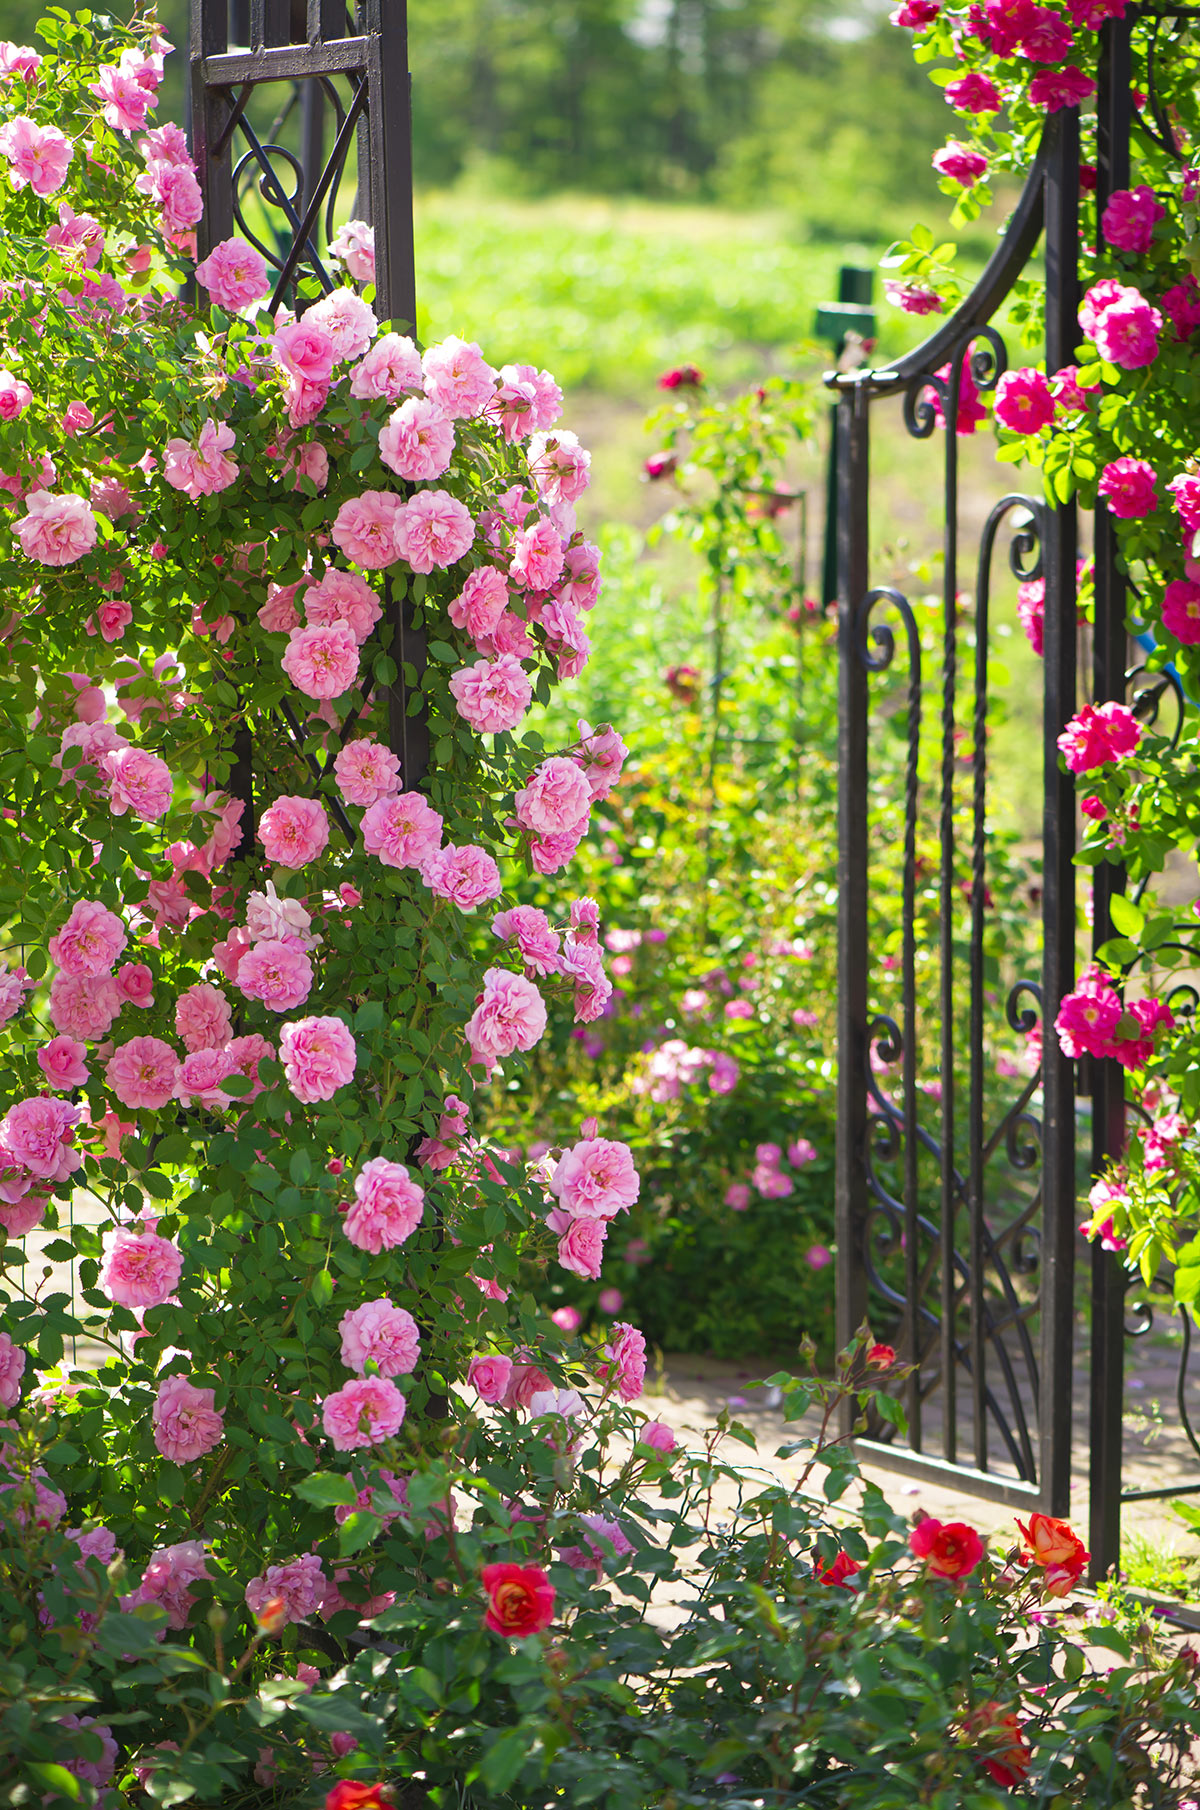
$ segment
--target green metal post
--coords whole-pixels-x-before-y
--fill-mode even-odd
[[[843,265],[839,272],[838,302],[821,305],[818,309],[815,328],[817,336],[831,341],[835,363],[845,351],[846,335],[852,331],[867,339],[874,335],[873,286],[873,269]],[[838,599],[836,534],[837,508],[837,410],[835,406],[830,411],[830,436],[827,475],[826,508],[821,593],[822,602],[827,605]]]

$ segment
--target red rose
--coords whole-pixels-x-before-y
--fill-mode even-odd
[[[896,1351],[888,1344],[875,1343],[869,1348],[866,1354],[866,1362],[868,1366],[882,1370],[886,1370],[896,1363]]]
[[[983,1543],[977,1531],[963,1523],[942,1523],[931,1517],[925,1517],[914,1528],[910,1536],[910,1549],[917,1558],[925,1560],[930,1574],[951,1579],[965,1578],[980,1562],[984,1555]]]
[[[964,1719],[963,1731],[974,1743],[980,1763],[996,1784],[1010,1788],[1022,1782],[1028,1775],[1033,1752],[1022,1734],[1019,1719],[1014,1712],[1004,1712],[1001,1705],[993,1700],[982,1705]]]
[[[665,372],[658,380],[658,387],[668,391],[680,387],[696,387],[704,383],[703,374],[696,366],[688,364]]]
[[[1027,1560],[1045,1569],[1044,1590],[1047,1597],[1065,1596],[1079,1580],[1091,1555],[1067,1521],[1034,1512],[1027,1525],[1018,1521],[1017,1526],[1023,1537]]]
[[[848,1587],[847,1579],[861,1571],[863,1566],[842,1549],[831,1562],[827,1563],[818,1558],[815,1563],[814,1574],[822,1585]]]
[[[373,1784],[350,1780],[339,1780],[328,1792],[325,1799],[325,1810],[389,1810],[392,1802],[387,1786],[379,1783]]]
[[[483,1567],[481,1577],[490,1602],[484,1619],[486,1626],[506,1637],[522,1637],[547,1629],[554,1617],[555,1590],[539,1567],[500,1563]]]

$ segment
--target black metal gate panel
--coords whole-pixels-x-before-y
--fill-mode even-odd
[[[1049,372],[1070,362],[1076,338],[1079,116],[1067,110],[1050,118],[1039,155],[1005,237],[970,296],[927,342],[892,367],[837,375],[841,715],[839,1121],[837,1164],[838,1334],[844,1344],[866,1318],[912,1369],[899,1391],[908,1425],[902,1438],[884,1424],[860,1442],[864,1457],[1006,1502],[1066,1513],[1070,1483],[1073,1274],[1076,1242],[1075,1077],[1051,1030],[1075,970],[1074,799],[1055,741],[1076,707],[1076,510],[1017,493],[999,495],[971,552],[960,546],[959,405],[971,388],[991,390],[1007,366],[1006,343],[990,323],[1042,238],[1047,277],[1046,359]],[[1017,579],[1045,582],[1040,963],[1010,977],[999,999],[985,961],[989,914],[988,668],[995,569],[1004,546]],[[870,431],[873,412],[889,398],[900,398],[906,431],[916,441],[941,433],[944,518],[939,622],[932,649],[909,597],[892,585],[873,585],[869,563]],[[900,914],[886,986],[872,950],[881,930],[874,899],[869,810],[878,786],[872,686],[884,671],[901,675],[905,751],[900,772]],[[1015,1035],[1045,1030],[1037,1070],[997,1109],[989,1082],[998,1016]],[[960,591],[974,585],[973,632],[965,635]],[[936,895],[935,928],[918,908],[918,886]],[[918,854],[918,836],[936,843],[936,875]],[[971,736],[970,773],[963,779],[960,740]]]

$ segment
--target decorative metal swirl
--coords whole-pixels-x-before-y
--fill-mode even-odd
[[[893,630],[885,623],[872,626],[869,618],[878,604],[885,603],[896,609],[904,623],[911,668],[919,683],[920,661],[920,637],[912,608],[901,592],[891,587],[878,587],[867,594],[860,603],[855,622],[855,646],[861,662],[869,672],[882,672],[892,664],[896,649],[896,638]],[[878,654],[872,651],[871,642],[878,650]]]
[[[1040,984],[1024,978],[1015,983],[1010,990],[1006,1003],[1006,1020],[1014,1031],[1027,1035],[1041,1023],[1044,1002]],[[1036,1009],[1029,1007],[1018,1011],[1018,1001],[1024,993],[1036,1001]]]
[[[956,428],[964,370],[968,371],[976,389],[984,392],[993,390],[1007,367],[1007,350],[1001,335],[987,323],[968,326],[955,341],[945,364],[913,376],[906,385],[903,404],[903,417],[906,430],[913,439],[931,438],[940,417],[951,434]]]
[[[1036,1168],[1041,1158],[1042,1123],[1034,1115],[1024,1112],[1007,1118],[1005,1122],[1005,1146],[1007,1158],[1011,1167],[1020,1172]]]

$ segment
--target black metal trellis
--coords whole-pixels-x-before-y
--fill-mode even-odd
[[[190,28],[190,139],[204,201],[196,256],[235,234],[256,245],[276,277],[269,308],[291,307],[297,312],[334,287],[328,249],[344,212],[341,191],[354,154],[358,187],[351,212],[374,229],[375,313],[402,331],[415,328],[410,79],[407,68],[407,0],[192,0]],[[415,622],[412,601],[387,584],[381,628],[390,627],[389,653],[397,670],[387,696],[388,739],[407,787],[421,786],[429,771],[429,737],[424,711],[412,708],[412,677],[418,687],[426,665],[425,633]],[[245,722],[235,733],[229,791],[244,804],[238,856],[253,844],[255,756],[251,729]],[[285,729],[299,748],[304,744],[303,728],[284,707]],[[371,699],[365,685],[361,705],[342,726],[343,741]],[[331,794],[326,798],[348,840],[354,833]],[[307,758],[315,787],[324,775],[320,761]]]
[[[1135,696],[1140,669],[1129,670],[1125,592],[1109,516],[1101,507],[1093,524],[1095,618],[1089,671],[1077,625],[1077,508],[1010,493],[994,505],[982,533],[975,578],[973,647],[964,634],[960,602],[958,405],[965,384],[992,389],[1006,366],[1006,346],[992,323],[1041,241],[1046,275],[1045,355],[1048,372],[1070,363],[1078,340],[1080,195],[1079,113],[1066,109],[1049,117],[1038,156],[1004,237],[970,295],[924,344],[891,367],[831,374],[837,409],[840,698],[838,1276],[839,1344],[867,1318],[912,1370],[899,1389],[908,1421],[903,1441],[881,1423],[861,1443],[866,1458],[983,1496],[1064,1516],[1069,1511],[1078,1198],[1076,1097],[1091,1093],[1091,1169],[1124,1147],[1124,1070],[1107,1060],[1078,1073],[1059,1050],[1052,1024],[1077,971],[1074,784],[1059,768],[1056,738],[1087,690],[1096,703]],[[987,733],[989,627],[995,549],[1003,532],[1016,578],[1045,580],[1039,971],[1011,976],[1003,1002],[986,979],[989,835]],[[930,763],[925,725],[932,653],[908,596],[872,581],[870,551],[870,424],[873,405],[900,396],[908,435],[927,440],[944,420],[944,569],[935,665],[940,717],[937,758]],[[1091,1254],[1090,1542],[1094,1577],[1117,1562],[1122,1500],[1200,1490],[1122,1491],[1124,1338],[1149,1324],[1126,1325],[1128,1277],[1119,1260],[1096,1245]],[[872,677],[892,667],[905,674],[902,843],[897,1003],[883,1011],[880,964],[872,965],[873,881],[869,825],[873,780]],[[1172,148],[1171,125],[1152,87],[1135,120],[1131,75],[1132,15],[1102,28],[1099,72],[1095,230],[1112,191],[1128,186],[1134,125]],[[997,1023],[1019,1032],[1043,1031],[1038,1069],[990,1124],[988,1075]],[[935,941],[923,936],[917,908],[919,830],[930,827],[937,851]],[[1126,885],[1121,869],[1102,865],[1095,874],[1093,947],[1112,937],[1111,901]],[[969,786],[955,779],[964,692],[974,741]],[[1186,1327],[1177,1394],[1182,1426],[1200,1456],[1183,1395],[1191,1331]],[[922,1014],[918,972],[937,970],[936,1009]],[[1139,708],[1156,711],[1164,682],[1157,674]],[[927,1098],[931,1073],[941,1093],[935,1106]]]

